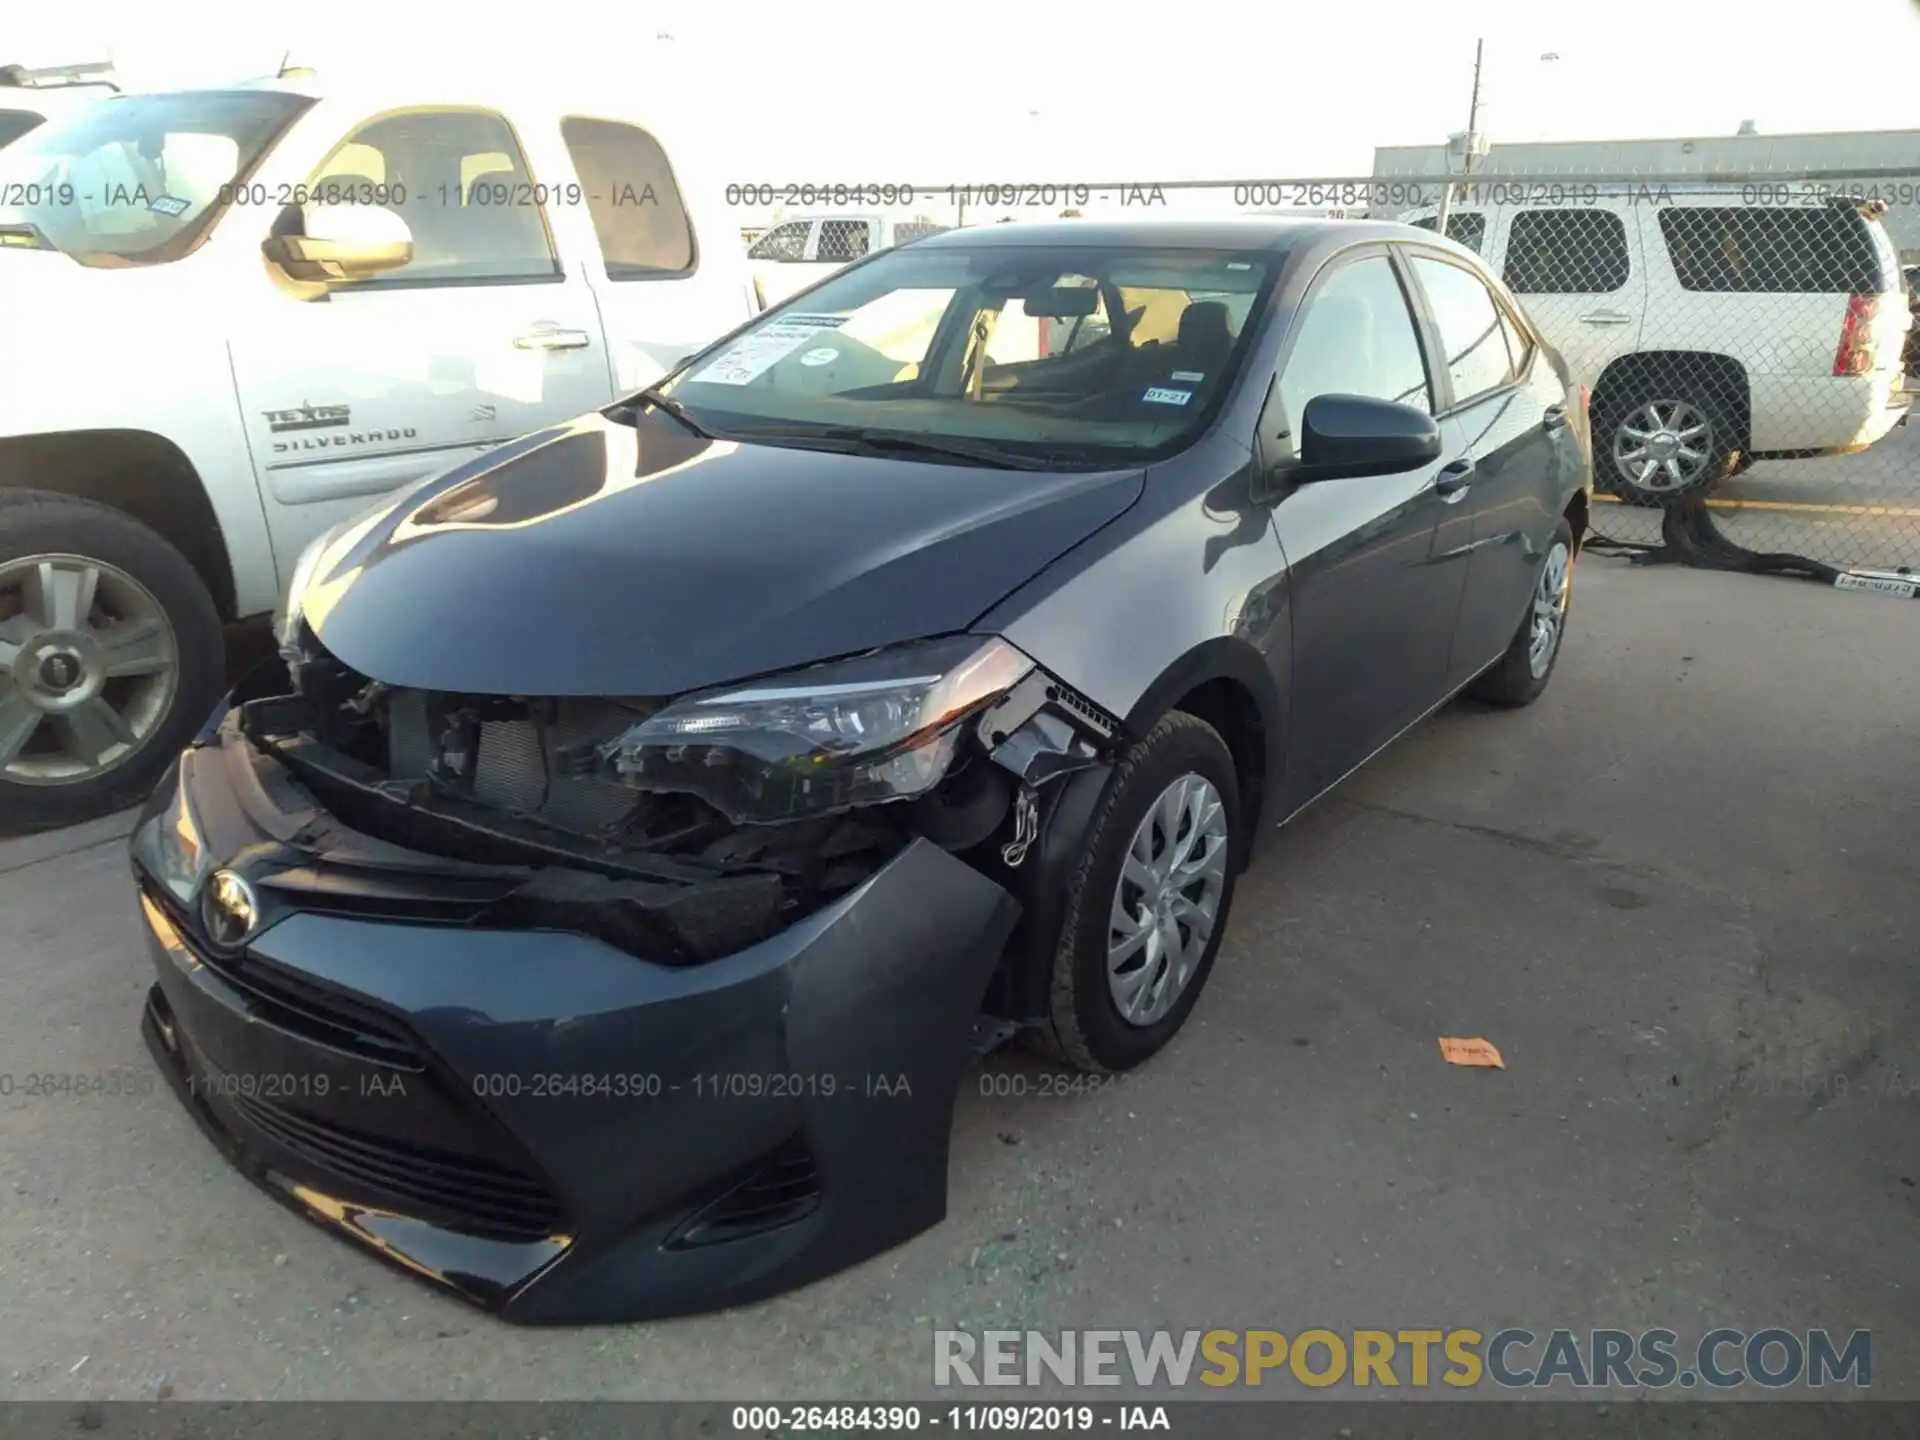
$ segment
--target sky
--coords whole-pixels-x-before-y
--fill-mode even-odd
[[[83,6],[16,6],[0,39],[0,60],[34,66],[111,57],[132,85],[189,84],[273,71],[284,52],[327,75],[430,68],[497,77],[508,62],[528,88],[562,93],[583,77],[634,84],[637,110],[666,95],[693,112],[734,179],[913,184],[1286,177],[1369,173],[1373,145],[1433,143],[1466,128],[1476,37],[1486,38],[1479,126],[1493,142],[1731,134],[1747,119],[1765,133],[1919,127],[1920,0],[1828,0],[1823,6],[1767,9],[1719,0],[1615,0],[1589,7],[1495,0],[1266,5],[1193,0],[1177,7],[1098,6],[1030,0],[1009,8],[844,0],[827,9],[758,0],[704,0],[700,5],[543,0],[510,28],[515,9],[402,0],[339,0],[320,8],[199,0],[191,21],[148,0],[95,0]],[[987,28],[969,45],[962,38],[970,21]]]

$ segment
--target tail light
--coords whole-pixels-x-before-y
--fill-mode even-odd
[[[1883,296],[1879,294],[1854,294],[1850,298],[1833,366],[1833,376],[1852,376],[1870,373],[1875,367],[1877,347],[1876,328]]]

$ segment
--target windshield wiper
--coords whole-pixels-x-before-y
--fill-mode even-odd
[[[832,425],[813,427],[765,427],[737,431],[738,439],[819,443],[828,448],[849,446],[871,450],[929,454],[962,459],[980,465],[1006,469],[1045,470],[1056,468],[1058,462],[985,441],[919,435],[857,426]]]
[[[630,415],[634,413],[636,406],[642,404],[648,405],[667,414],[697,436],[712,439],[719,438],[693,419],[681,401],[650,387],[634,394],[619,407]]]

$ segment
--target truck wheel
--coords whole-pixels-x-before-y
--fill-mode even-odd
[[[0,828],[17,832],[73,824],[141,802],[219,700],[225,672],[222,625],[207,587],[181,554],[153,531],[118,511],[89,501],[44,492],[0,491]]]

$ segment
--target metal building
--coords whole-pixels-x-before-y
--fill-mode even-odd
[[[1748,122],[1734,135],[1493,145],[1473,169],[1488,176],[1560,176],[1599,175],[1695,178],[1741,183],[1772,178],[1831,186],[1834,193],[1863,194],[1888,202],[1884,222],[1907,264],[1920,260],[1920,130],[1763,135]],[[1372,174],[1378,178],[1406,178],[1441,175],[1461,168],[1457,152],[1450,164],[1447,145],[1376,147]]]

